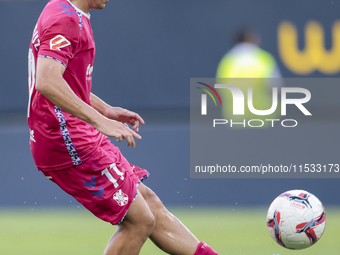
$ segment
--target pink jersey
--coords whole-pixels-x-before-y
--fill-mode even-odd
[[[75,94],[85,102],[91,104],[90,99],[93,65],[95,54],[95,46],[90,21],[90,15],[83,12],[67,0],[51,0],[46,6],[42,12],[35,27],[30,45],[29,54],[29,87],[28,122],[30,130],[30,145],[34,160],[38,169],[45,171],[58,170],[68,168],[74,165],[79,165],[90,157],[94,149],[100,145],[104,146],[110,143],[107,137],[98,132],[93,126],[73,116],[62,110],[47,99],[35,89],[35,72],[38,57],[45,57],[57,61],[67,67],[63,76]]]

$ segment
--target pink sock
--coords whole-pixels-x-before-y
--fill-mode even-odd
[[[208,245],[202,241],[201,241],[198,246],[194,254],[195,255],[217,255],[219,254],[215,251]]]

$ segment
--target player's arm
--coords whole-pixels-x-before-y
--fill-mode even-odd
[[[76,117],[83,120],[92,125],[100,132],[107,136],[116,137],[117,142],[123,139],[126,139],[128,146],[135,147],[135,143],[134,138],[141,139],[140,135],[132,130],[126,125],[118,121],[112,120],[99,113],[98,111],[79,98],[72,90],[62,76],[66,68],[60,63],[54,60],[42,57],[39,57],[37,61],[36,85],[35,89],[57,106]]]
[[[113,107],[109,105],[92,93],[91,94],[91,104],[94,109],[95,109],[103,115],[110,119],[119,121],[123,123],[127,123],[130,124],[135,132],[138,132],[139,128],[139,123],[143,124],[145,123],[143,119],[136,113],[122,108],[120,107]]]

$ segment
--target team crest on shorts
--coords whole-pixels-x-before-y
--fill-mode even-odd
[[[123,192],[122,191],[120,188],[113,196],[113,199],[117,202],[119,206],[123,206],[127,204],[128,202],[128,196]]]

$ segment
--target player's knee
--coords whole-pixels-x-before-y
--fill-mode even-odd
[[[139,236],[141,238],[146,240],[152,232],[155,226],[155,218],[153,214],[149,211],[149,212],[144,211],[139,215],[138,220],[130,221],[124,221],[120,224],[118,228],[119,232],[123,232],[128,233],[133,237]]]
[[[145,223],[146,225],[146,227],[150,234],[151,234],[155,226],[155,218],[153,214],[151,213],[150,213],[148,218]]]
[[[143,196],[150,208],[154,208],[160,209],[165,207],[159,198],[151,189],[145,186],[144,186],[142,194]]]
[[[142,232],[142,235],[144,235],[148,237],[152,232],[155,226],[155,219],[154,215],[150,212],[149,214],[144,217],[143,218],[139,223],[138,229]]]

